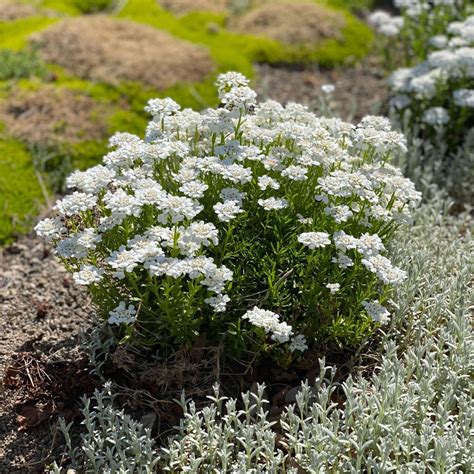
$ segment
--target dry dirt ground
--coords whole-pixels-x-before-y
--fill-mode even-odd
[[[52,425],[48,420],[37,427],[43,418],[65,406],[57,396],[53,403],[47,400],[51,384],[55,383],[58,390],[57,377],[68,374],[70,370],[64,360],[66,352],[68,358],[77,357],[78,335],[80,331],[87,328],[91,310],[90,302],[83,291],[74,285],[71,279],[43,242],[33,236],[26,236],[11,246],[0,250],[0,313],[2,328],[0,340],[0,377],[3,382],[0,389],[0,473],[33,472],[42,472],[42,459],[47,456],[53,441]],[[56,374],[46,374],[43,358],[39,354],[47,355],[48,360],[54,360]]]
[[[321,86],[325,84],[333,84],[336,88],[330,102],[336,116],[348,121],[354,122],[369,114],[373,115],[384,114],[389,92],[384,78],[385,74],[377,58],[368,58],[362,62],[352,67],[343,67],[327,70],[316,67],[301,69],[302,70],[261,65],[256,66],[256,80],[255,87],[259,95],[260,100],[271,99],[284,103],[291,102],[301,103],[313,110],[318,110],[321,98],[326,95],[321,91]]]

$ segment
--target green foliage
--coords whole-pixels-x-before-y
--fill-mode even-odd
[[[0,80],[17,79],[33,76],[43,77],[47,74],[47,70],[45,66],[38,56],[35,51],[29,50],[14,51],[7,49],[2,49],[0,52]]]
[[[102,12],[109,10],[116,6],[117,0],[72,0],[73,5],[81,12],[86,14],[90,14]]]
[[[327,0],[327,3],[332,6],[342,8],[346,8],[352,11],[358,12],[371,10],[374,6],[377,0]]]
[[[28,36],[33,33],[42,29],[43,29],[57,21],[57,19],[52,18],[32,17],[9,22],[0,22],[0,48],[4,49],[19,50],[25,48],[28,44]]]
[[[32,222],[44,203],[46,189],[42,188],[39,175],[35,173],[32,159],[25,146],[13,139],[2,137],[0,143],[0,244],[5,244],[16,234],[28,231]]]

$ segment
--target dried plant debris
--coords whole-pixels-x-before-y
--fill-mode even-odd
[[[8,98],[0,107],[0,120],[4,122],[9,133],[31,146],[51,147],[67,143],[76,143],[87,140],[96,140],[104,138],[107,133],[107,112],[106,107],[87,96],[68,89],[46,86],[34,91],[19,91]]]
[[[51,360],[46,354],[36,354],[32,352],[21,352],[13,355],[10,363],[7,367],[3,382],[5,387],[14,399],[17,423],[21,429],[26,429],[40,424],[58,414],[70,417],[74,415],[74,406],[83,394],[91,394],[98,385],[98,381],[92,378],[87,369],[88,361],[84,355],[78,358]]]
[[[39,11],[38,8],[33,5],[25,3],[6,0],[0,0],[0,21],[12,21],[32,16],[37,15]]]
[[[38,44],[41,53],[46,61],[59,64],[70,72],[83,78],[116,85],[121,82],[140,82],[158,90],[162,90],[182,82],[197,82],[203,80],[215,67],[206,49],[175,38],[169,34],[149,26],[127,21],[117,20],[98,15],[66,20],[37,35],[32,40]]]
[[[328,9],[321,5],[310,3],[274,2],[263,5],[231,21],[231,27],[236,31],[268,37],[292,45],[312,45],[328,38],[334,38],[338,39],[342,37],[342,30],[345,25],[345,18],[341,13]]]
[[[180,15],[188,13],[192,11],[204,11],[217,12],[219,13],[227,11],[227,7],[230,2],[226,0],[158,0],[158,3],[165,8],[176,14]]]

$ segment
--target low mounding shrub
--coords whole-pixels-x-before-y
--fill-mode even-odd
[[[391,131],[387,119],[367,116],[357,127],[334,119],[320,119],[300,105],[269,102],[258,105],[246,79],[236,72],[220,76],[217,84],[223,106],[200,113],[181,109],[171,99],[151,99],[146,109],[153,116],[144,139],[125,133],[115,135],[109,143],[116,148],[105,156],[102,164],[69,177],[67,185],[75,191],[56,204],[57,215],[37,224],[37,232],[54,243],[55,251],[73,273],[76,283],[87,285],[101,314],[128,343],[158,346],[163,354],[173,353],[178,347],[204,341],[211,346],[222,345],[226,354],[234,358],[269,353],[283,366],[308,348],[320,351],[324,343],[358,344],[373,328],[375,323],[387,323],[390,312],[383,306],[390,297],[390,288],[403,282],[407,273],[393,265],[385,255],[385,245],[401,223],[407,222],[420,197],[414,186],[387,162],[406,147],[403,136]]]
[[[304,384],[296,400],[282,416],[279,429],[267,411],[263,388],[243,396],[243,406],[236,399],[227,399],[217,392],[209,407],[199,411],[190,401],[181,400],[184,417],[177,433],[161,448],[153,449],[150,441],[141,443],[140,464],[132,455],[128,461],[136,472],[194,472],[245,473],[394,472],[472,472],[471,440],[473,403],[470,383],[474,345],[470,314],[472,297],[470,262],[472,243],[467,229],[473,222],[462,218],[443,217],[428,206],[416,216],[417,224],[408,232],[401,232],[396,237],[407,245],[395,245],[397,262],[409,269],[409,277],[394,296],[396,310],[385,339],[383,352],[378,361],[378,371],[368,380],[361,377],[350,378],[340,387],[332,381],[332,373],[321,360],[321,371],[313,388]],[[85,418],[98,420],[83,436],[82,458],[74,457],[74,467],[83,473],[99,464],[105,472],[114,471],[119,461],[126,464],[130,451],[120,448],[131,445],[137,437],[137,426],[130,430],[122,421],[123,413],[107,403],[94,403],[85,406]],[[107,439],[119,440],[114,455],[107,457]],[[343,389],[345,401],[342,407],[334,403],[331,395]],[[116,419],[112,436],[99,426],[109,427],[111,418]]]

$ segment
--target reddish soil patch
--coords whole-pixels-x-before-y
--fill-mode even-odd
[[[39,46],[41,54],[46,61],[59,64],[71,73],[83,78],[94,80],[115,85],[123,81],[140,82],[161,91],[178,83],[196,82],[204,79],[215,67],[207,51],[203,48],[175,38],[169,34],[149,26],[127,21],[117,20],[98,15],[66,20],[36,35],[32,39]]]

